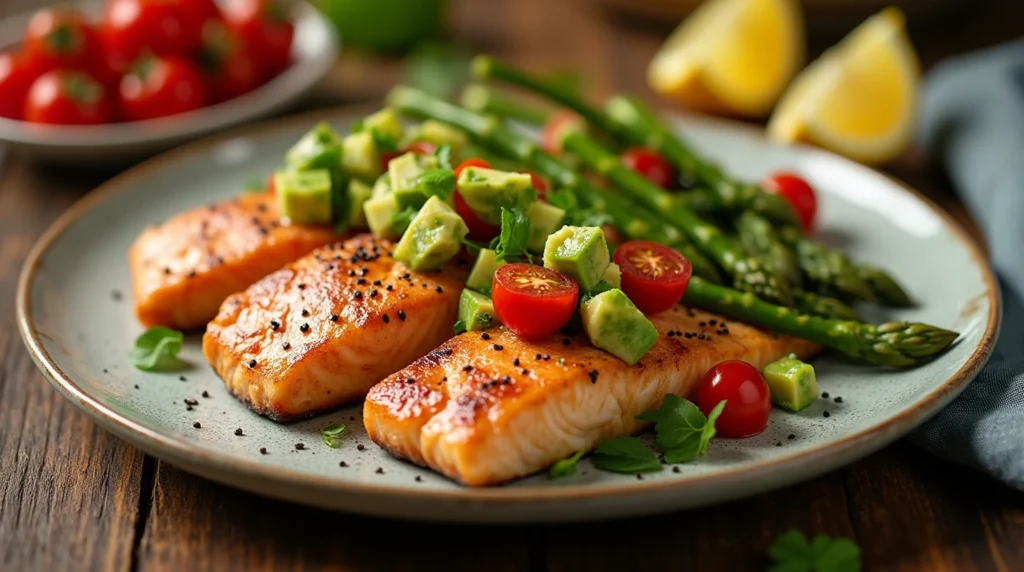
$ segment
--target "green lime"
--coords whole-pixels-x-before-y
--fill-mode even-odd
[[[407,49],[423,40],[437,36],[441,31],[445,0],[316,0],[317,4],[335,25],[344,45],[378,51],[398,51]]]

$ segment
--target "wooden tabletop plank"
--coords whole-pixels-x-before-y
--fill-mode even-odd
[[[0,544],[0,570],[130,570],[143,469],[143,454],[105,432],[82,415],[45,380],[24,349],[15,325],[14,310],[15,289],[22,262],[34,241],[65,208],[95,184],[95,177],[57,177],[18,158],[0,159],[0,354]]]

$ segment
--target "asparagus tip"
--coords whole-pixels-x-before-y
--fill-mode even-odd
[[[474,77],[484,79],[490,77],[495,61],[493,57],[486,55],[477,55],[471,62],[471,69]]]

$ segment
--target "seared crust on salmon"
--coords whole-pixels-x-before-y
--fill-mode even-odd
[[[371,439],[390,453],[436,470],[466,485],[492,485],[537,472],[583,448],[589,450],[606,438],[634,433],[649,425],[636,419],[641,412],[657,408],[667,392],[691,398],[702,375],[715,364],[730,359],[744,360],[759,368],[792,352],[806,358],[820,349],[810,342],[774,335],[737,322],[725,323],[719,316],[678,307],[650,318],[662,336],[635,367],[591,345],[585,338],[558,335],[541,343],[526,342],[503,328],[490,331],[486,338],[476,331],[459,335],[371,389],[364,404],[364,424]]]
[[[328,228],[281,225],[276,199],[270,193],[249,193],[235,199],[186,211],[161,224],[150,226],[136,240],[129,252],[129,263],[137,317],[145,326],[160,325],[183,330],[200,328],[215,315],[222,302],[231,294],[240,291],[267,274],[323,245],[342,238]]]
[[[245,291],[228,297],[203,337],[203,351],[230,391],[256,411],[280,422],[301,418],[363,398],[370,387],[451,337],[468,266],[463,258],[451,261],[443,270],[415,273],[391,258],[392,243],[361,234],[348,241],[325,246],[253,284]]]

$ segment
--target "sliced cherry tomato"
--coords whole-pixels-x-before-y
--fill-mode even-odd
[[[715,425],[718,434],[725,437],[740,438],[756,435],[765,429],[771,409],[771,401],[769,389],[764,378],[757,368],[743,361],[732,360],[720,363],[711,368],[704,376],[698,390],[698,407],[706,416],[719,403],[724,400],[726,404]]]
[[[565,130],[569,129],[580,128],[584,125],[584,121],[575,113],[565,110],[559,110],[551,115],[542,130],[540,137],[540,145],[543,150],[551,154],[556,155],[562,153],[562,146],[561,141]]]
[[[199,51],[203,34],[201,18],[188,13],[189,7],[177,0],[109,0],[104,14],[103,35],[112,65],[124,72],[145,51],[160,55],[178,55],[188,58]]]
[[[172,115],[202,108],[207,102],[206,84],[202,74],[198,68],[188,60],[172,57],[143,56],[141,60],[134,65],[131,72],[123,78],[120,84],[120,99],[122,111],[126,119],[134,121]]]
[[[21,119],[24,111],[26,97],[30,87],[36,78],[27,61],[22,55],[11,53],[0,53],[0,117],[15,119]]]
[[[235,98],[251,91],[263,83],[263,74],[257,63],[243,47],[243,42],[236,33],[221,22],[207,21],[203,31],[203,44],[200,58],[207,80],[212,101],[219,102]]]
[[[672,166],[659,152],[643,147],[633,147],[626,150],[621,156],[624,166],[642,175],[653,183],[664,189],[672,188],[674,177]]]
[[[797,214],[799,220],[804,231],[808,233],[812,232],[815,225],[817,210],[817,203],[816,194],[812,187],[803,179],[795,174],[784,172],[780,172],[772,175],[763,182],[765,189],[778,194],[785,198],[791,205]]]
[[[456,211],[466,224],[469,231],[468,236],[471,240],[482,241],[489,241],[500,233],[500,226],[489,223],[481,219],[464,200],[458,191],[454,195],[454,203]],[[491,167],[490,163],[480,158],[471,158],[462,162],[453,170],[457,180],[464,169],[472,167],[487,168]]]
[[[85,72],[62,70],[55,70],[45,73],[35,81],[30,88],[25,102],[24,117],[27,121],[50,124],[81,125],[107,123],[112,119],[110,100],[106,88]]]
[[[668,310],[679,303],[687,288],[692,272],[691,264],[686,258],[676,251],[664,245],[649,241],[634,240],[624,243],[615,250],[614,261],[620,268],[622,290],[637,307],[646,314],[652,314]]]
[[[523,339],[541,339],[553,334],[566,325],[575,311],[579,292],[578,284],[560,272],[532,264],[514,263],[500,266],[494,276],[492,287],[492,298],[497,316],[503,324]]]
[[[35,13],[27,25],[22,49],[29,63],[38,69],[41,74],[56,68],[87,71],[93,66],[93,58],[99,57],[102,49],[97,31],[85,21],[84,17],[76,10],[69,8],[53,8],[41,10]]]
[[[425,141],[413,141],[408,146],[405,152],[411,152],[422,155],[430,155],[434,154],[436,150],[436,146],[432,143]]]
[[[229,26],[239,34],[252,58],[263,65],[267,79],[278,74],[289,66],[291,59],[291,48],[294,36],[294,28],[289,7],[292,5],[284,0],[231,0],[226,5],[224,14]]]

